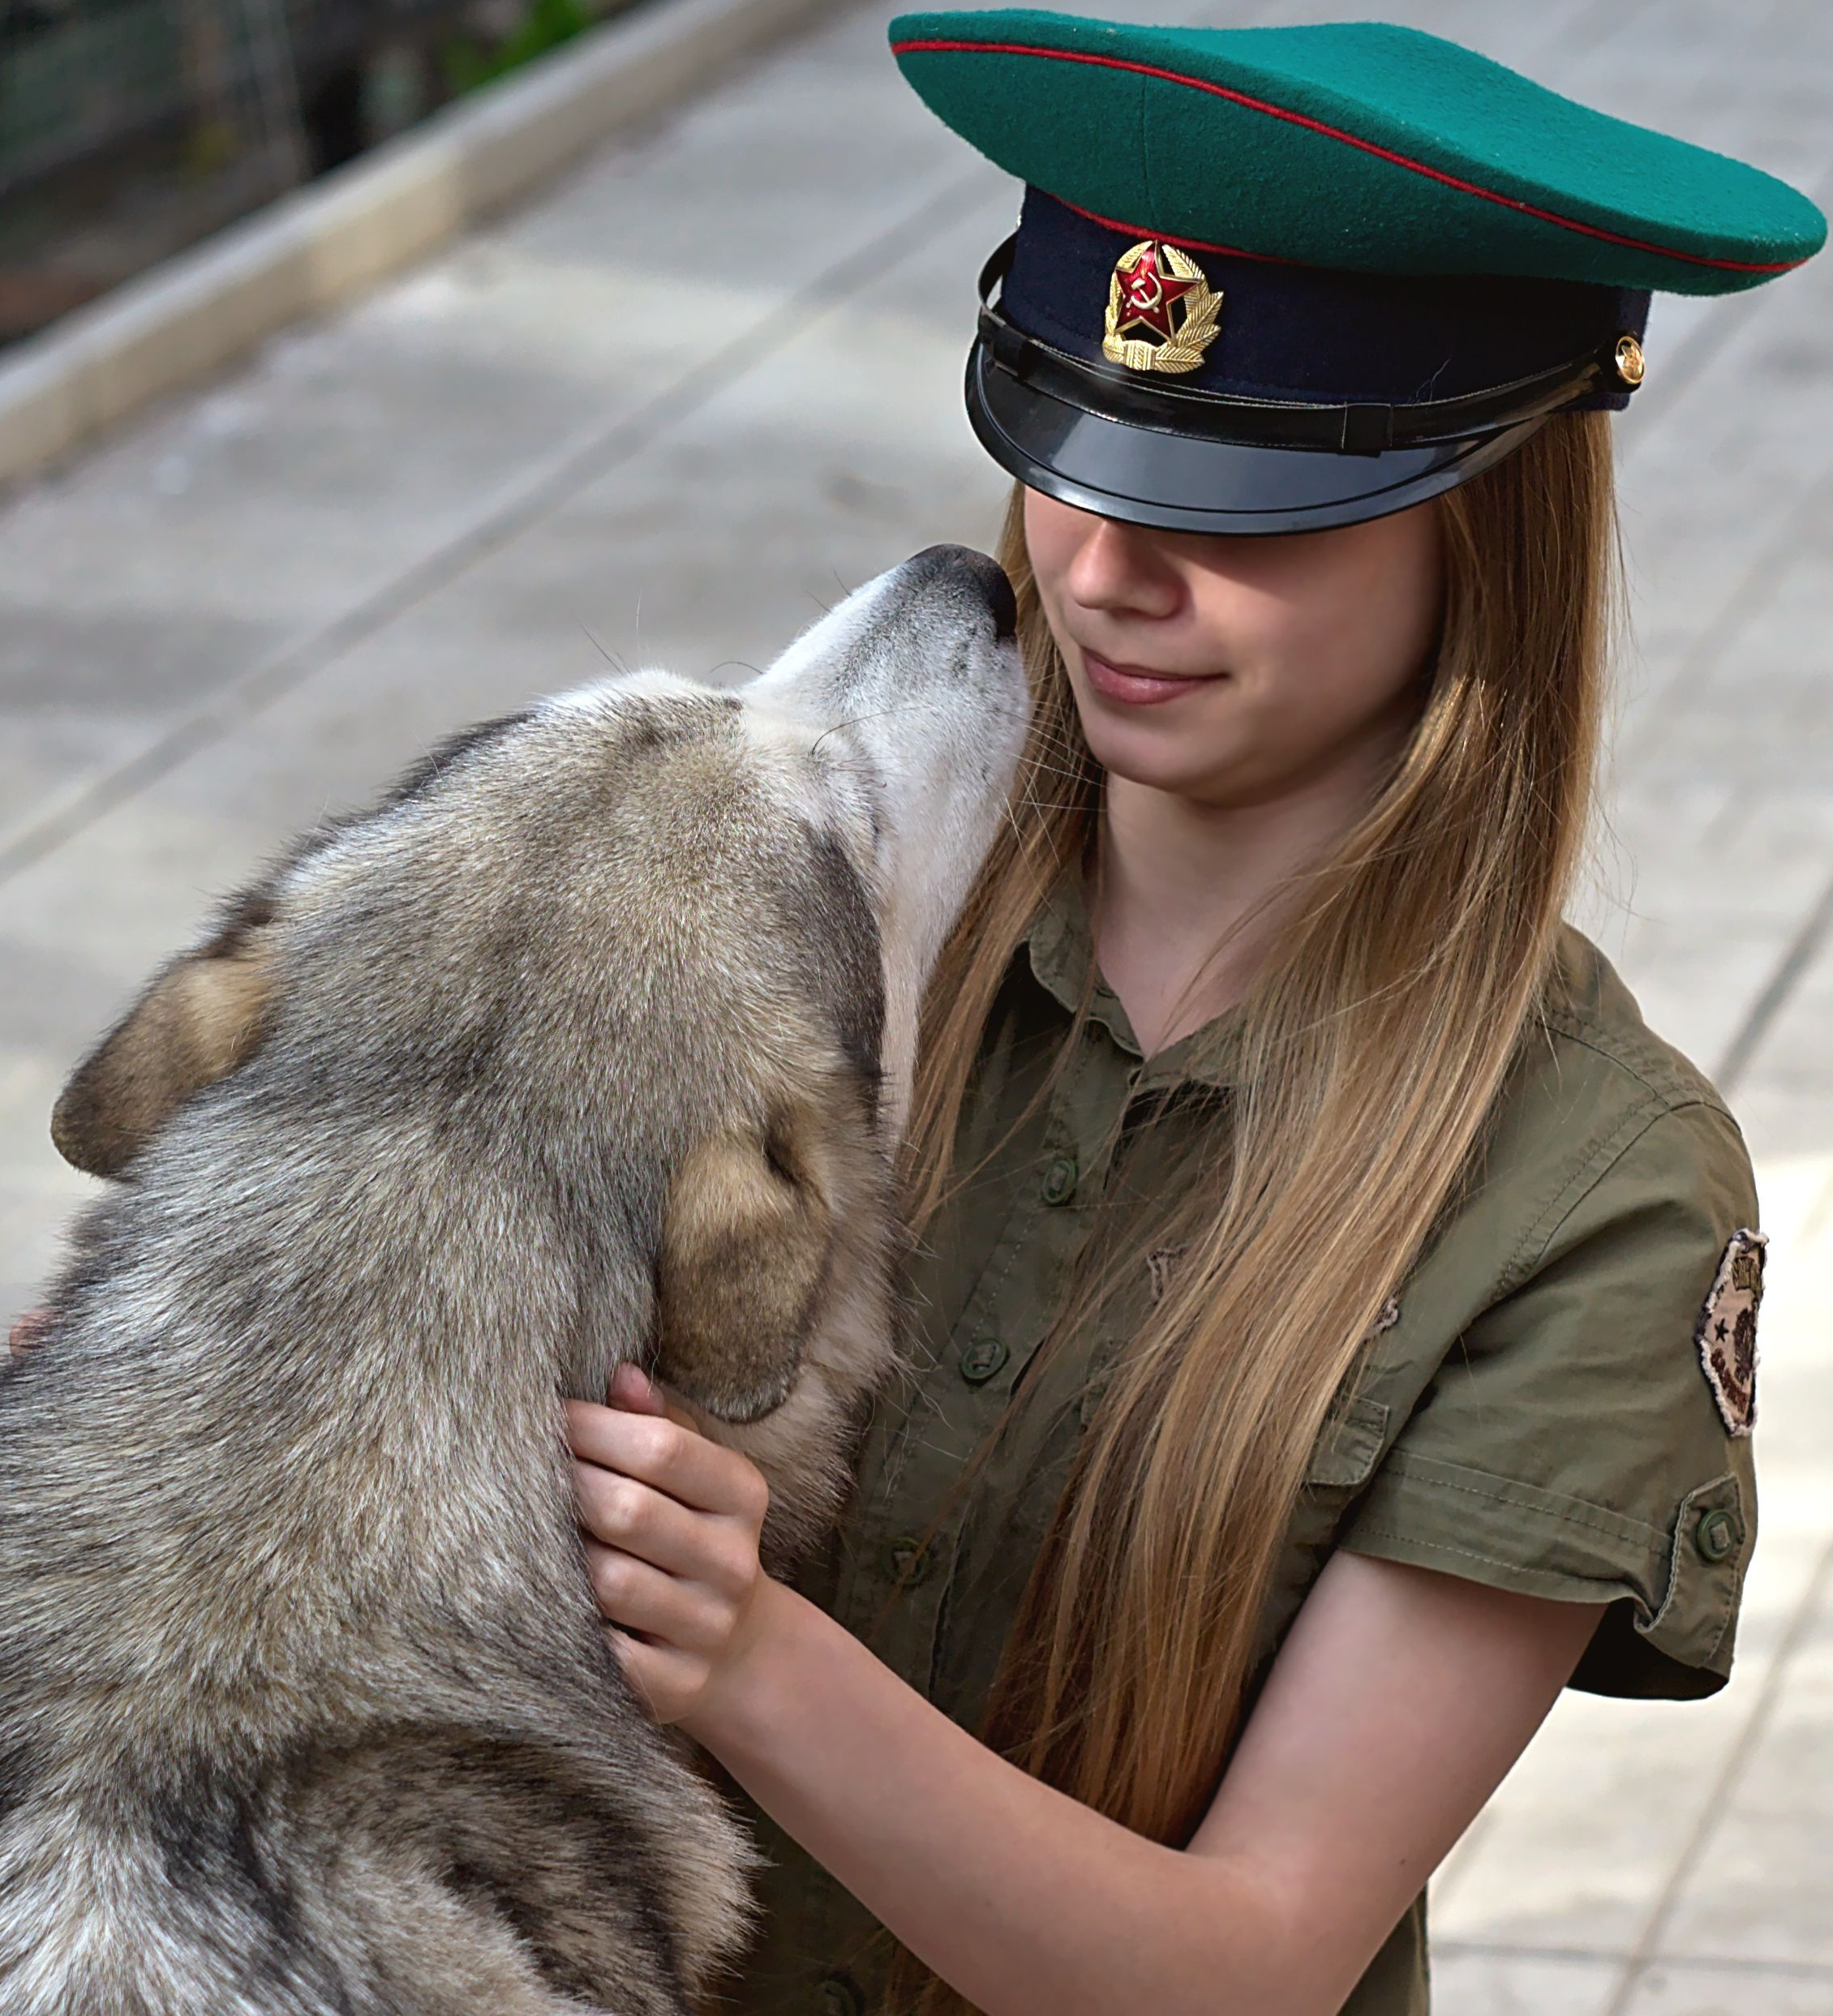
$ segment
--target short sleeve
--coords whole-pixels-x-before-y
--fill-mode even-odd
[[[1611,1605],[1572,1683],[1590,1692],[1689,1699],[1715,1692],[1728,1674],[1743,1578],[1756,1534],[1756,1502],[1747,1425],[1709,1376],[1701,1345],[1733,1258],[1752,1250],[1757,1207],[1749,1159],[1734,1124],[1719,1108],[1702,1101],[1663,1112],[1625,1146],[1560,1216],[1518,1285],[1488,1307],[1454,1344],[1338,1531],[1337,1544],[1354,1552],[1427,1567],[1526,1594]]]

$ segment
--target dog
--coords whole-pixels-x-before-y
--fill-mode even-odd
[[[77,1069],[56,1109],[54,1138],[79,1165],[119,1179],[79,1223],[36,1346],[0,1374],[0,2016],[681,2016],[745,1935],[749,1848],[680,1740],[648,1720],[623,1677],[588,1589],[560,1427],[562,1396],[600,1398],[616,1365],[639,1360],[766,1473],[766,1559],[782,1568],[831,1520],[863,1401],[893,1362],[899,1248],[892,1160],[907,1108],[924,982],[1001,818],[1029,712],[1009,584],[984,555],[945,547],[918,555],[850,596],[745,688],[725,691],[643,671],[544,702],[447,741],[371,811],[315,831],[237,897]]]

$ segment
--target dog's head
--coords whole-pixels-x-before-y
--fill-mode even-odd
[[[1028,714],[1008,584],[984,555],[944,547],[921,554],[852,595],[748,686],[725,691],[640,671],[461,734],[415,767],[373,811],[317,832],[225,908],[208,937],[165,967],[71,1077],[53,1117],[56,1145],[78,1168],[113,1177],[181,1136],[195,1154],[208,1116],[240,1102],[282,1130],[303,1112],[363,1135],[365,1156],[432,1157],[549,1190],[604,1285],[587,1327],[652,1336],[658,1370],[710,1413],[745,1420],[782,1400],[830,1275],[850,1192],[866,1184],[878,1199],[908,1102],[922,987],[1001,818]],[[647,1254],[642,1283],[616,1258],[632,1248]]]

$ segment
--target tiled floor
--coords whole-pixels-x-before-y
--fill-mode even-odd
[[[163,409],[0,510],[0,1306],[26,1302],[84,1185],[49,1149],[45,1116],[71,1057],[223,886],[325,805],[357,799],[450,724],[595,674],[608,654],[703,671],[760,662],[844,585],[939,537],[988,542],[1002,488],[960,416],[958,381],[978,261],[1008,226],[1012,190],[935,125],[895,78],[876,6],[840,18],[334,320],[287,333],[221,385]],[[1657,304],[1648,384],[1621,428],[1635,624],[1608,837],[1586,919],[1621,962],[1654,1021],[1726,1083],[1758,1156],[1774,1272],[1765,1317],[1764,1525],[1733,1684],[1703,1706],[1637,1705],[1569,1696],[1437,1884],[1438,2004],[1446,2016],[1807,2016],[1833,2014],[1833,255],[1774,288],[1720,302]],[[1822,196],[1833,182],[1833,12],[1822,0],[1410,1],[1373,10],[1453,34],[1605,108],[1749,157]],[[1328,19],[1339,6],[1213,8],[1215,19]]]

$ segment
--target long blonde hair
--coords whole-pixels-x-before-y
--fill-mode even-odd
[[[1443,623],[1418,725],[1389,782],[1332,857],[1305,878],[1243,1006],[1241,1070],[1227,1144],[1161,1236],[1185,1255],[1168,1288],[1121,1355],[1035,1567],[984,1733],[1023,1768],[1147,1837],[1179,1843],[1200,1819],[1226,1761],[1257,1658],[1260,1613],[1316,1440],[1376,1323],[1480,1151],[1486,1117],[1548,984],[1556,933],[1588,832],[1617,573],[1608,416],[1558,415],[1500,465],[1441,498],[1446,573]],[[1083,854],[1099,813],[1100,785],[1025,552],[1020,490],[1009,508],[999,555],[1014,583],[1036,710],[1010,824],[981,875],[929,989],[910,1142],[919,1227],[952,1190],[951,1150],[978,1041],[1009,959],[1051,882]],[[936,2011],[965,2006],[931,1981],[921,2005]],[[1084,1295],[1057,1328],[1093,1319]]]

